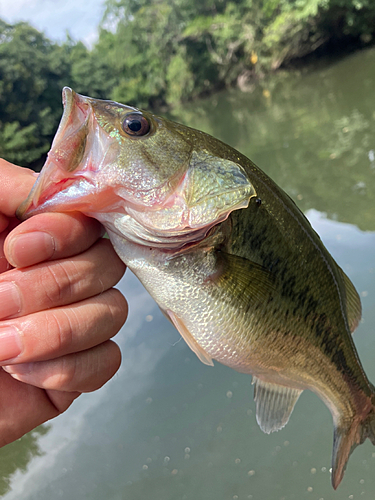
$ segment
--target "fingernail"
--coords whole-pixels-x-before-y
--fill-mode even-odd
[[[14,282],[0,282],[0,320],[14,315],[20,312],[21,308],[21,299],[18,287]]]
[[[10,238],[8,242],[8,257],[13,266],[18,267],[24,267],[36,264],[37,263],[42,262],[52,257],[55,249],[54,241],[51,235],[45,232],[39,231],[20,234]]]
[[[0,362],[12,359],[18,356],[22,351],[22,343],[20,335],[17,329],[11,326],[5,327],[0,327]]]
[[[22,378],[22,374],[21,376],[13,369],[12,365],[8,365],[10,366],[3,366],[2,369],[8,373],[10,375],[16,380],[23,382]]]
[[[30,374],[32,367],[33,363],[25,363],[21,364],[11,365],[6,365],[2,366],[3,370],[10,374],[16,378],[18,378],[15,376],[19,375],[21,376]]]

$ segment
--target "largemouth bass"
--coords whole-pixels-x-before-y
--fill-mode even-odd
[[[350,453],[368,437],[375,445],[375,392],[361,365],[351,335],[360,320],[361,306],[359,297],[352,283],[328,252],[304,216],[290,198],[252,162],[234,149],[204,133],[129,106],[82,96],[65,87],[63,91],[64,113],[45,165],[28,198],[17,211],[21,219],[47,211],[79,211],[100,221],[105,227],[118,254],[140,280],[201,361],[209,366],[216,360],[241,372],[252,374],[257,421],[264,432],[271,433],[285,426],[302,391],[308,389],[317,394],[331,411],[334,425],[332,468],[332,484],[335,489],[341,481]]]

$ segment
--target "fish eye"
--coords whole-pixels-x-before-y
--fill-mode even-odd
[[[140,137],[146,135],[150,130],[150,125],[148,121],[142,114],[138,113],[131,113],[126,115],[124,121],[123,119],[122,127],[124,131],[127,135]]]

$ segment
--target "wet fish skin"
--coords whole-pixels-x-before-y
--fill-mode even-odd
[[[214,359],[239,371],[253,375],[258,423],[265,432],[277,431],[286,424],[301,392],[309,388],[322,399],[331,411],[335,428],[332,467],[332,484],[336,489],[341,480],[351,451],[368,437],[375,444],[374,388],[365,375],[351,336],[361,317],[360,299],[353,285],[328,252],[307,220],[288,196],[251,161],[232,148],[205,134],[130,107],[80,96],[67,89],[64,93],[65,111],[45,167],[28,199],[18,210],[21,218],[45,211],[78,210],[103,222],[118,254],[138,277],[199,358],[208,365]],[[123,118],[137,112],[151,124],[151,131],[144,136],[128,137],[122,128]]]

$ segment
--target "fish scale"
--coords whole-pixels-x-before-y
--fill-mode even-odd
[[[317,234],[289,196],[250,160],[229,146],[208,135],[133,107],[82,96],[65,87],[63,93],[64,113],[45,165],[28,198],[17,211],[21,219],[47,211],[79,211],[100,221],[105,227],[117,253],[140,280],[201,361],[209,366],[216,360],[241,372],[252,374],[257,421],[264,432],[274,432],[285,426],[302,391],[308,389],[318,395],[331,411],[334,427],[332,466],[332,485],[337,488],[342,479],[348,459],[354,448],[368,438],[375,444],[375,390],[365,375],[351,336],[361,317],[360,299],[352,283],[325,248]]]

